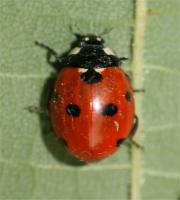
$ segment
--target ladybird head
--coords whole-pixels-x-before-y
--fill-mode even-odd
[[[76,45],[80,47],[81,49],[81,47],[92,46],[96,46],[103,47],[104,42],[105,42],[103,38],[101,36],[93,35],[95,34],[90,34],[82,35],[78,33],[75,33],[76,39],[77,37]]]
[[[82,36],[80,40],[80,47],[89,46],[100,46],[102,47],[104,43],[103,37],[102,39],[100,36],[93,35],[91,34],[83,36]]]

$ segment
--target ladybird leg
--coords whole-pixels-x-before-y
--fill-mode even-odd
[[[119,57],[118,59],[121,61],[125,61],[129,59],[126,57]]]
[[[145,90],[146,89],[133,89],[134,94],[135,93],[138,93],[143,92],[144,94]],[[132,76],[128,73],[126,72],[125,74],[131,84],[132,81]]]
[[[52,132],[52,133],[54,132],[52,127],[50,123],[48,122],[50,122],[50,118],[49,114],[48,109],[46,109],[42,107],[33,106],[29,106],[25,108],[27,110],[32,113],[38,114],[40,117],[41,124],[43,123],[43,125],[41,125],[42,128],[42,130],[43,134]]]
[[[135,134],[138,127],[138,118],[135,114],[134,118],[134,122],[133,126],[131,130],[128,138],[130,140],[122,139],[118,140],[117,143],[117,147],[118,147],[122,144],[126,144],[130,145],[131,144],[135,144],[136,142],[132,139],[134,135]]]
[[[132,79],[130,74],[126,72],[125,74],[131,84],[131,79]]]
[[[146,89],[133,89],[134,94],[135,93],[138,93],[143,92],[144,94],[145,90]]]
[[[128,58],[124,57],[118,57],[117,60],[119,63],[120,66],[123,60],[124,61],[128,60]]]
[[[129,137],[130,142],[138,148],[142,149],[143,151],[144,147],[143,146],[139,144],[135,141],[134,142],[133,138],[138,128],[139,122],[138,118],[135,114],[134,119],[134,124],[131,130]]]
[[[130,139],[131,144],[132,144],[138,148],[142,150],[144,150],[144,147],[135,141],[136,140]]]
[[[134,118],[134,123],[132,128],[130,132],[129,139],[133,138],[137,130],[139,123],[138,117],[135,115]]]
[[[25,108],[27,110],[32,113],[36,113],[45,115],[49,116],[49,114],[48,109],[43,108],[41,107],[33,106],[29,106]]]
[[[56,61],[61,62],[61,60],[58,55],[58,53],[47,45],[44,44],[37,41],[35,41],[35,44],[40,47],[46,49],[48,53],[47,56],[48,54],[47,59],[49,63],[53,63],[49,60],[51,60],[51,56],[53,55],[55,57]]]

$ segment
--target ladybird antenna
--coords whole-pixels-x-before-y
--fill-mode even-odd
[[[100,33],[100,36],[102,36],[110,33],[114,28],[110,27],[112,28],[108,28],[104,30],[104,31]]]
[[[76,24],[74,24],[74,25],[78,31],[80,33],[75,32],[73,26],[71,25],[69,25],[69,29],[71,33],[77,37],[79,39],[80,37],[81,39],[83,35],[78,25]]]

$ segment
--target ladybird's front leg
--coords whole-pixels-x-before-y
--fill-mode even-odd
[[[122,63],[122,62],[128,60],[128,58],[124,57],[116,57],[117,61],[119,64],[120,67]]]
[[[47,45],[44,44],[37,41],[35,41],[35,44],[40,47],[47,50],[47,62],[52,65],[53,64],[55,63],[53,62],[61,62],[61,61],[60,57],[59,57],[57,52],[53,49]],[[55,60],[56,61],[52,61],[52,56],[54,56]]]
[[[126,57],[118,57],[118,59],[121,63],[121,61],[125,61],[129,59]]]

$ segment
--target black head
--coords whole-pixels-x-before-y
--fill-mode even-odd
[[[98,46],[103,47],[104,42],[103,38],[99,37],[101,36],[92,35],[94,34],[90,34],[88,35],[83,36],[81,35],[77,35],[77,36],[79,40],[79,45],[80,47],[91,46]]]

